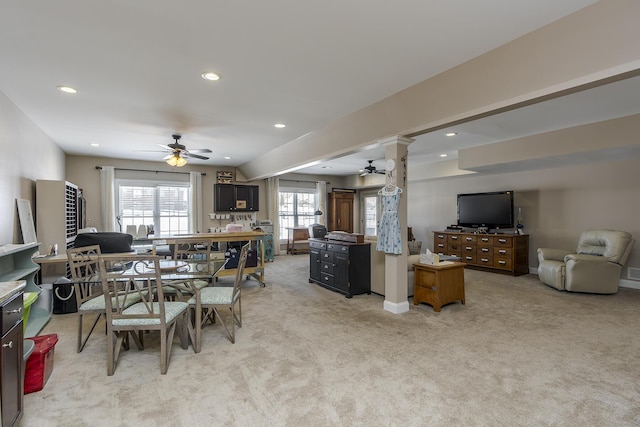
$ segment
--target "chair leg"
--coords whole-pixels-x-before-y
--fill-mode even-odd
[[[96,316],[90,330],[83,340],[83,314],[78,315],[79,322],[78,329],[78,333],[77,352],[80,353],[83,349],[101,317],[104,315],[101,313]]]

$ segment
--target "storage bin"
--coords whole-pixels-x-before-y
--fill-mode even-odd
[[[229,259],[228,260],[225,266],[225,269],[233,269],[237,268],[239,260],[240,251],[235,249],[231,249],[225,253],[225,257]],[[249,249],[246,262],[244,267],[257,267],[257,253],[255,249]]]
[[[27,360],[24,384],[24,393],[26,394],[42,390],[53,370],[54,354],[55,345],[59,339],[57,334],[44,335],[28,338],[34,342],[34,350]]]
[[[26,332],[27,324],[32,304],[35,302],[38,297],[38,292],[24,292],[23,295],[23,333]]]

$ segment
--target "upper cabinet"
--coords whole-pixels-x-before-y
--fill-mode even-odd
[[[214,184],[215,202],[214,210],[219,212],[223,211],[242,212],[250,212],[259,211],[259,187],[250,185]]]

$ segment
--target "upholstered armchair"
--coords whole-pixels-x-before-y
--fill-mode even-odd
[[[537,252],[539,261],[538,272],[539,278],[542,282],[559,290],[564,290],[572,292],[580,292],[604,294],[612,294],[617,292],[623,266],[628,258],[635,241],[629,233],[623,231],[607,230],[592,230],[583,232],[579,239],[575,254],[561,249],[538,248]]]

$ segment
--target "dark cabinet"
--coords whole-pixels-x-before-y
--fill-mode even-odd
[[[3,427],[17,425],[22,416],[23,406],[23,383],[22,379],[23,347],[23,324],[22,320],[23,294],[22,290],[0,306],[0,310],[2,334],[0,352],[0,405],[1,423]]]
[[[222,211],[252,212],[259,211],[259,187],[250,185],[214,184],[215,204],[214,210],[219,212]]]
[[[318,284],[325,287],[343,293],[348,299],[357,294],[370,293],[371,272],[370,257],[370,243],[357,243],[341,242],[319,239],[309,239],[310,257],[310,265],[309,282]]]
[[[258,186],[242,185],[235,185],[235,195],[236,211],[259,211],[259,195]]]

